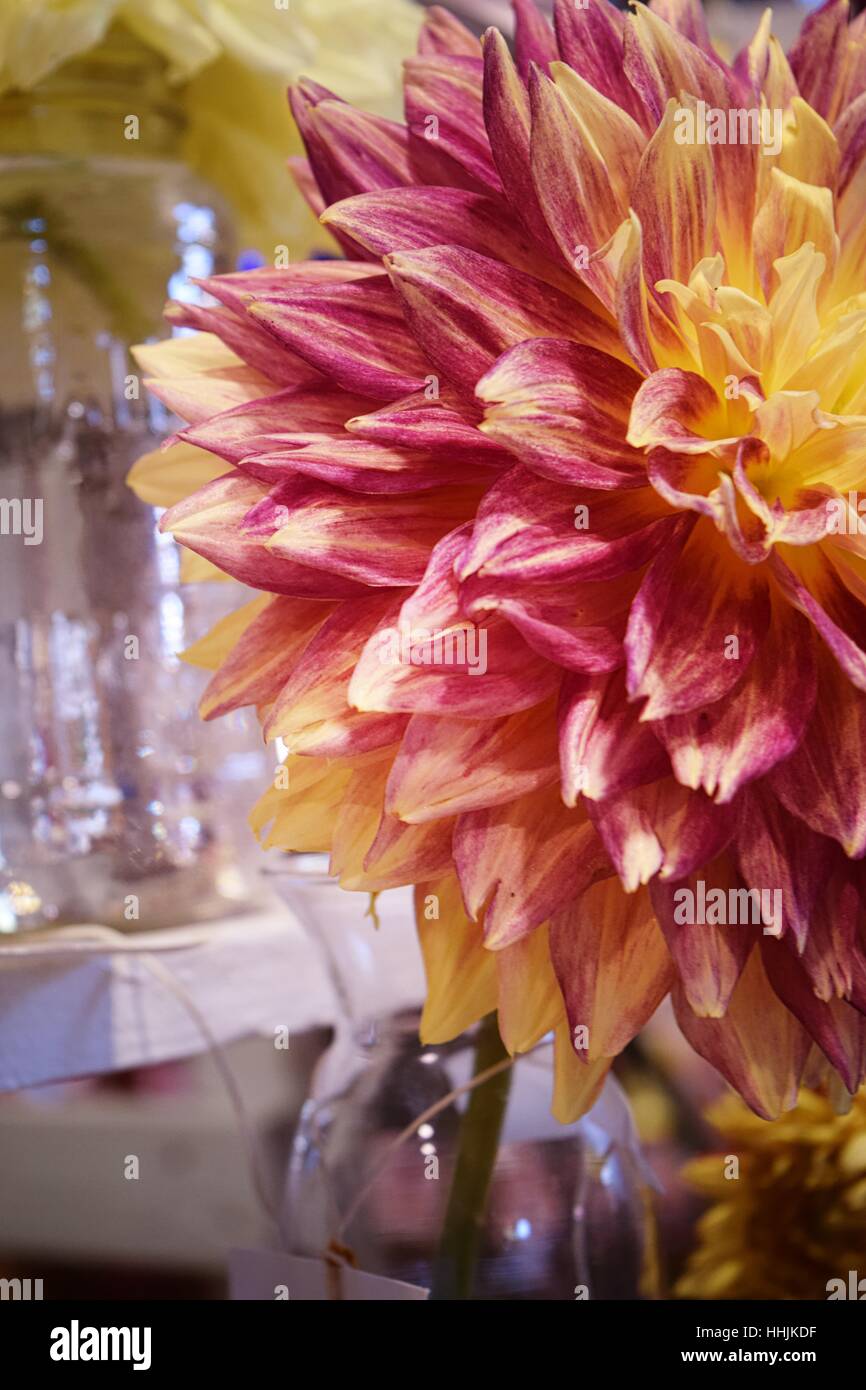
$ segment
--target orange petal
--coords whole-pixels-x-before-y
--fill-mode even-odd
[[[243,611],[254,610],[251,621],[242,631],[223,629],[219,637],[232,639],[231,650],[219,661],[217,670],[201,697],[199,711],[203,719],[212,719],[248,704],[263,705],[273,700],[288,677],[294,664],[315,633],[331,612],[331,605],[276,596],[266,601],[256,600]],[[201,665],[201,643],[184,654],[184,659]]]
[[[498,984],[498,1013],[500,1034],[509,1052],[513,1054],[528,1051],[547,1033],[556,1027],[563,1017],[563,998],[551,963],[547,926],[542,926],[523,939],[495,953]]]
[[[609,264],[591,258],[605,245],[628,213],[631,190],[646,141],[640,128],[628,114],[561,62],[551,65],[552,82],[536,72],[530,86],[533,108],[531,162],[536,195],[548,225],[564,258],[610,310],[615,306],[615,277]]]
[[[343,888],[373,892],[432,879],[446,872],[451,863],[451,837],[453,822],[440,821],[418,826],[407,826],[383,812],[385,788],[393,754],[372,763],[362,762],[355,770],[343,793],[333,832],[330,872],[338,878]]]
[[[553,702],[512,715],[482,720],[455,720],[421,713],[411,717],[391,772],[386,799],[387,809],[404,821],[414,823],[502,803],[557,780],[558,766],[554,723],[555,707]]]
[[[596,835],[583,810],[564,807],[558,786],[527,794],[506,805],[466,813],[458,819],[454,843],[454,855],[467,908],[475,919],[485,912],[485,938],[489,947],[497,949],[520,938],[574,898],[599,875],[610,871]]]
[[[481,927],[466,917],[456,877],[449,875],[435,881],[419,884],[415,890],[416,920],[427,980],[427,995],[421,1019],[420,1036],[424,1044],[447,1043],[497,1007],[497,971],[495,955],[484,948]]]
[[[695,872],[672,883],[655,882],[651,888],[653,905],[675,964],[682,992],[692,1012],[703,1018],[722,1018],[729,1006],[732,995],[760,930],[760,924],[727,922],[728,893],[743,886],[731,857],[724,855],[710,863],[702,864]],[[710,918],[717,901],[709,896],[716,893],[724,894],[724,922],[693,920],[699,915]],[[701,902],[707,905],[705,911],[700,911]]]
[[[770,1121],[796,1105],[799,1087],[811,1040],[803,1027],[779,1000],[768,982],[759,950],[754,949],[744,970],[724,1018],[699,1018],[692,1012],[679,986],[674,989],[674,1007],[679,1027],[692,1047],[721,1073],[758,1115]]]
[[[587,1064],[581,1061],[575,1052],[567,1024],[561,1024],[556,1033],[554,1049],[554,1091],[552,1107],[552,1115],[562,1124],[572,1124],[589,1110],[598,1097],[611,1066],[611,1059],[603,1058]]]
[[[649,290],[654,295],[657,281],[671,279],[687,284],[694,267],[714,250],[716,218],[716,199],[711,148],[706,145],[676,143],[676,100],[667,103],[661,123],[644,151],[632,194],[632,206],[644,229],[652,229],[652,235],[645,235],[643,246],[643,268]]]
[[[589,1061],[616,1056],[648,1021],[672,985],[676,973],[646,890],[628,896],[615,878],[595,885],[551,920],[550,948],[553,964],[566,1005],[575,1048]]]
[[[338,811],[353,771],[351,764],[315,758],[288,757],[277,771],[275,783],[259,800],[250,815],[250,825],[265,848],[276,848],[298,852],[323,852],[329,850]]]

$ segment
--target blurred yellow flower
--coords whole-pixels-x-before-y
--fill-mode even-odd
[[[400,112],[400,59],[413,49],[422,14],[406,0],[0,0],[0,93],[12,89],[28,91],[70,59],[100,44],[112,23],[118,23],[166,59],[168,81],[175,83],[187,117],[186,156],[194,167],[221,190],[238,214],[241,243],[258,247],[269,258],[278,244],[305,255],[313,244],[324,244],[323,234],[286,171],[286,159],[303,151],[286,103],[286,86],[304,74],[351,102],[385,115]]]
[[[675,1290],[679,1297],[690,1299],[826,1299],[833,1290],[830,1281],[841,1279],[847,1289],[851,1272],[866,1276],[866,1089],[856,1093],[847,1114],[837,1115],[828,1099],[816,1092],[803,1090],[797,1107],[772,1123],[761,1120],[732,1095],[716,1106],[709,1116],[723,1136],[726,1152],[701,1157],[685,1167],[685,1179],[715,1202],[698,1222],[698,1244]]]

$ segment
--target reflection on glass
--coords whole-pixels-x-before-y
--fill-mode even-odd
[[[176,656],[244,597],[232,583],[180,585],[176,545],[157,531],[158,514],[135,498],[124,483],[129,466],[177,423],[142,387],[127,349],[131,342],[163,335],[162,310],[166,295],[202,300],[204,292],[190,280],[232,267],[224,211],[176,157],[182,129],[158,58],[129,39],[113,35],[104,48],[64,67],[29,94],[8,94],[0,100],[0,783],[0,933],[55,923],[94,922],[131,928],[188,922],[237,911],[255,900],[258,874],[242,867],[256,852],[244,818],[267,773],[258,730],[240,715],[217,726],[201,725],[195,708],[204,678]],[[141,119],[138,141],[122,136],[132,90]]]

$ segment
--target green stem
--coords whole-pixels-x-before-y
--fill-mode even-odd
[[[488,1196],[509,1094],[512,1069],[508,1067],[471,1091],[460,1126],[457,1156],[439,1248],[434,1268],[432,1298],[436,1300],[466,1300],[471,1299],[476,1268],[482,1237]],[[477,1076],[508,1057],[500,1037],[496,1013],[492,1013],[481,1022],[477,1036],[473,1074]]]

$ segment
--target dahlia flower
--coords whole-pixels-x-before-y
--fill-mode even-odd
[[[684,1174],[692,1186],[712,1199],[712,1205],[698,1222],[698,1244],[675,1290],[678,1297],[705,1299],[862,1299],[866,1290],[862,1257],[866,1243],[866,1092],[858,1092],[848,1113],[837,1115],[826,1096],[804,1089],[797,1108],[769,1125],[757,1119],[733,1096],[726,1097],[710,1114],[728,1152],[702,1156],[686,1166]]]
[[[480,43],[442,9],[432,9],[405,72],[405,126],[362,113],[308,80],[290,96],[309,158],[296,172],[346,258],[212,279],[213,306],[170,305],[170,323],[201,331],[140,352],[154,392],[188,422],[168,451],[140,462],[132,480],[147,500],[171,505],[162,525],[206,564],[263,592],[191,655],[215,669],[202,702],[207,719],[251,702],[288,757],[252,817],[267,846],[329,852],[343,888],[370,891],[416,884],[418,926],[429,982],[423,1037],[441,1042],[494,1009],[511,1053],[556,1032],[554,1112],[567,1121],[590,1104],[614,1058],[669,993],[684,1037],[765,1118],[792,1107],[805,1066],[820,1055],[852,1092],[863,1078],[866,995],[866,552],[855,495],[866,474],[866,19],[848,24],[847,0],[833,0],[810,18],[788,58],[770,32],[770,12],[731,67],[713,52],[697,0],[658,0],[625,16],[603,0],[556,4],[554,33],[528,0],[516,0],[515,57],[495,30]],[[781,141],[713,139],[703,114],[781,111]],[[751,893],[780,894],[777,914],[683,921],[683,891],[715,904],[752,902]],[[692,114],[693,142],[682,142],[682,111]]]

